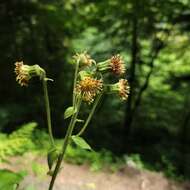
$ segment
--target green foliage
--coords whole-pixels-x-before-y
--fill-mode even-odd
[[[115,171],[119,169],[120,167],[124,165],[124,158],[120,158],[114,155],[114,154],[107,150],[103,150],[98,152],[92,151],[88,151],[79,147],[77,148],[78,147],[69,146],[67,150],[66,157],[66,161],[77,164],[82,164],[86,163],[90,164],[90,166],[91,170],[96,171],[103,169],[107,169],[106,168],[112,171]]]
[[[34,144],[32,141],[32,134],[37,125],[38,124],[33,122],[31,123],[26,124],[22,126],[21,127],[21,128],[9,135],[8,136],[4,134],[0,134],[1,137],[0,142],[0,160],[2,160],[6,159],[7,156],[10,156],[22,154],[26,152],[27,150],[31,150],[34,149]]]
[[[96,171],[104,169],[107,169],[114,172],[125,166],[126,164],[130,166],[131,164],[140,169],[158,170],[162,170],[166,176],[178,180],[183,178],[180,176],[178,174],[176,165],[171,161],[170,157],[176,156],[176,154],[168,156],[166,153],[161,153],[165,155],[163,155],[160,162],[155,162],[153,166],[148,162],[139,154],[132,154],[126,155],[119,157],[115,155],[111,152],[107,150],[95,151],[89,151],[83,148],[84,145],[82,141],[82,147],[76,144],[77,146],[70,145],[67,150],[66,157],[66,161],[76,164],[89,164],[92,171]],[[13,132],[10,136],[0,133],[0,143],[2,148],[1,149],[1,160],[6,160],[10,156],[21,155],[27,152],[33,152],[33,153],[41,156],[46,154],[50,147],[49,136],[44,132],[36,129],[36,123],[30,123],[22,126],[18,130]],[[32,170],[36,176],[40,177],[44,177],[46,174],[48,169],[43,165],[36,162],[31,162]],[[48,154],[53,153],[53,157],[49,161],[50,170],[54,162],[57,157],[57,150],[50,149],[52,150]],[[61,149],[62,144],[63,140],[56,140],[57,149]],[[15,138],[19,142],[11,145],[12,146],[8,143],[15,142]],[[5,145],[9,144],[5,149]],[[85,148],[87,146],[85,142]]]
[[[41,156],[46,154],[50,147],[49,136],[44,132],[34,128],[38,125],[35,123],[30,123],[23,125],[17,130],[8,136],[4,134],[0,133],[0,143],[3,148],[1,150],[1,155],[0,157],[2,161],[8,159],[8,156],[14,156],[21,155],[28,152],[33,152],[33,154],[39,153]],[[124,159],[114,156],[110,151],[104,150],[99,152],[91,151],[87,151],[92,149],[90,147],[81,137],[74,136],[73,140],[77,146],[69,145],[67,151],[66,156],[66,160],[71,163],[80,164],[88,163],[93,171],[95,171],[107,168],[112,171],[117,171],[120,167],[124,165]],[[36,162],[32,162],[32,169],[35,174],[39,177],[44,177],[47,172],[47,168],[40,164]],[[51,149],[48,154],[49,160],[48,158],[49,168],[50,170],[52,166],[57,157],[58,153],[57,150]],[[57,149],[61,149],[62,144],[63,140],[56,140]],[[11,145],[9,144],[13,142],[15,143]],[[4,145],[9,145],[5,147]]]
[[[47,173],[47,167],[44,165],[37,162],[32,162],[31,164],[32,170],[35,176],[36,176],[40,178],[45,178]]]
[[[163,170],[166,175],[166,176],[170,177],[174,179],[178,178],[177,177],[176,172],[177,174],[176,167],[171,163],[172,162],[165,157],[167,156],[162,156],[162,162],[164,170],[163,168]]]
[[[3,169],[5,170],[0,170],[0,189],[12,190],[16,190],[18,185],[19,185],[19,184],[23,179],[26,174],[27,173],[23,172],[15,173],[9,170],[7,170]]]

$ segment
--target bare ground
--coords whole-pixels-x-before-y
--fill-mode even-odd
[[[152,172],[144,170],[140,170],[130,167],[126,167],[117,172],[113,173],[108,172],[104,171],[98,172],[92,172],[87,165],[75,165],[64,163],[64,169],[60,172],[56,181],[54,190],[190,190],[190,185],[188,182],[184,183],[178,183],[168,179],[160,173]],[[12,158],[10,164],[0,164],[0,168],[5,168],[17,171],[25,169],[30,173],[26,176],[23,182],[20,187],[20,189],[25,190],[27,185],[32,185],[37,190],[48,190],[48,185],[51,178],[46,176],[47,169],[46,162],[44,158],[40,158],[32,155],[33,154],[28,154],[22,157]]]

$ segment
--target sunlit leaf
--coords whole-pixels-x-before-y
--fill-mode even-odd
[[[83,149],[85,149],[92,150],[89,144],[81,137],[73,135],[72,138],[73,142],[78,146]]]
[[[75,113],[76,113],[76,108],[75,110],[73,106],[72,106],[70,107],[69,107],[65,110],[64,115],[64,119],[66,119],[70,117]]]

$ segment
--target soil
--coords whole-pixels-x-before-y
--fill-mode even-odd
[[[162,173],[158,173],[145,170],[140,170],[136,168],[127,166],[116,172],[112,173],[105,171],[93,172],[90,170],[88,165],[75,165],[67,163],[64,163],[64,168],[60,172],[56,180],[54,190],[190,190],[190,183],[188,182],[179,183],[172,180],[167,179]],[[0,164],[0,169],[5,168],[10,169],[14,171],[27,170],[28,174],[24,180],[21,184],[19,188],[21,190],[25,190],[28,185],[36,190],[48,190],[48,187],[50,179],[51,178],[46,175],[47,169],[48,171],[46,161],[44,157],[35,156],[31,154],[28,154],[21,157],[15,157],[10,159],[10,163],[6,164]]]

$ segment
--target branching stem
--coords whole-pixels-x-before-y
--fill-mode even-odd
[[[99,102],[103,93],[100,93],[96,99],[91,110],[85,123],[82,128],[77,135],[78,136],[82,135],[88,125],[91,120],[92,117]]]
[[[66,134],[63,145],[61,154],[59,156],[53,173],[49,188],[49,190],[52,190],[54,185],[54,183],[58,173],[63,159],[68,145],[74,128],[76,121],[79,111],[81,103],[81,99],[80,96],[78,100],[76,99],[77,102],[76,105],[77,112],[75,114],[74,113],[72,117],[68,128]]]

